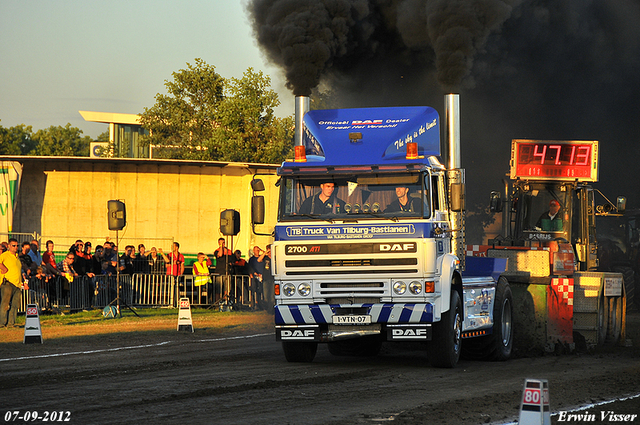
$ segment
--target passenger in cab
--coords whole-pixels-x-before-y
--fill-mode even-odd
[[[335,185],[333,182],[328,182],[320,184],[321,191],[317,194],[306,199],[302,204],[299,211],[299,214],[337,214],[345,212],[344,206],[345,202],[334,195]]]
[[[413,198],[409,196],[410,192],[410,188],[405,186],[400,186],[395,188],[397,199],[391,202],[387,207],[384,212],[386,213],[395,212],[420,212],[421,205],[420,204],[420,200],[417,198]]]

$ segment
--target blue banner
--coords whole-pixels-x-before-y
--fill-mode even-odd
[[[440,227],[444,230],[448,228],[447,223],[403,223],[359,225],[355,224],[329,225],[321,225],[313,224],[297,225],[293,224],[289,225],[280,224],[275,227],[275,241],[281,241],[331,240],[366,239],[397,238],[428,238],[436,237],[434,230],[436,227]]]
[[[304,117],[303,141],[308,162],[283,163],[283,167],[309,167],[321,165],[333,166],[350,165],[358,165],[424,163],[427,157],[440,155],[440,140],[439,117],[435,109],[428,107],[395,107],[391,108],[369,108],[318,110],[309,111]],[[406,145],[411,142],[417,144],[419,159],[406,160],[407,149]]]

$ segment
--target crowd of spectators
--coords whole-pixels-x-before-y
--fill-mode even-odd
[[[185,256],[179,252],[180,245],[177,241],[172,244],[171,252],[167,254],[160,248],[152,247],[148,252],[144,244],[140,244],[136,247],[132,245],[125,246],[123,252],[119,255],[117,246],[110,239],[95,247],[95,252],[92,252],[92,242],[79,240],[72,244],[62,259],[57,262],[54,250],[54,241],[46,240],[45,249],[41,251],[38,240],[30,242],[23,242],[18,251],[23,279],[26,283],[34,277],[45,283],[54,277],[63,276],[69,283],[79,276],[114,275],[118,273],[123,275],[144,274],[165,274],[173,276],[181,276],[185,274]],[[243,260],[241,250],[232,251],[225,246],[225,239],[221,237],[218,241],[219,246],[214,252],[211,258],[203,253],[199,253],[197,262],[193,264],[192,274],[197,275],[214,275],[214,282],[215,276],[234,275],[250,276],[245,286],[256,294],[255,304],[265,303],[264,285],[272,283],[270,244],[264,251],[258,246],[253,247],[249,261]],[[8,249],[8,244],[4,241],[0,246],[0,254]],[[197,282],[207,282],[200,278]]]

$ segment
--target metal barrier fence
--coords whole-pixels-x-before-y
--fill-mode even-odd
[[[251,277],[244,275],[218,275],[210,275],[211,281],[201,286],[196,286],[194,283],[195,276],[189,275],[185,275],[178,278],[177,288],[178,292],[178,298],[188,297],[191,305],[200,306],[214,306],[225,305],[248,306],[255,305],[255,294],[251,289],[249,283]]]
[[[143,274],[137,273],[132,276],[131,283],[131,295],[129,299],[126,299],[128,304],[134,306],[168,307],[173,306],[177,306],[177,302],[175,295],[176,280],[175,276],[155,274]]]
[[[120,275],[120,304],[135,307],[178,307],[178,298],[187,297],[193,306],[204,307],[211,307],[223,305],[233,305],[237,307],[255,305],[256,296],[249,284],[251,277],[243,275],[233,275],[223,276],[210,274],[211,282],[201,286],[196,286],[192,275],[175,276],[151,274],[135,274],[131,275]],[[93,277],[85,276],[74,278],[71,282],[64,277],[60,276],[45,278],[30,278],[29,289],[22,292],[22,302],[18,312],[25,313],[27,305],[37,303],[41,309],[55,312],[61,310],[76,311],[103,308],[115,302],[118,294],[117,276],[100,275]]]
[[[14,238],[18,241],[19,245],[18,251],[20,251],[23,242],[30,242],[35,239],[36,241],[39,238],[36,232],[30,233],[20,233],[14,232],[6,233],[2,232],[4,233],[0,233],[0,237],[2,240],[2,242],[6,242],[10,238]]]

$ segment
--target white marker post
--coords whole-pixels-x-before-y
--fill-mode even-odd
[[[39,318],[39,313],[37,304],[28,304],[26,310],[26,316],[24,337],[23,344],[36,343],[43,343],[41,328]]]
[[[530,379],[526,379],[524,387],[523,396],[520,409],[519,425],[550,425],[549,389],[547,380]]]
[[[177,330],[180,331],[182,330],[194,332],[194,328],[193,328],[191,312],[189,298],[180,298],[179,305],[178,321]]]

